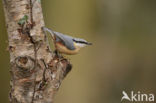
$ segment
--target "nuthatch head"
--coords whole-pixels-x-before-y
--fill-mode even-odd
[[[44,32],[45,31],[48,31],[51,35],[54,41],[55,47],[58,52],[70,55],[73,55],[78,53],[80,49],[88,45],[92,45],[92,43],[90,43],[83,39],[77,38],[72,37],[58,32],[53,31],[45,27],[43,27]]]

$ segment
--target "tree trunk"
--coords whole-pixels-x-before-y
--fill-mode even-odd
[[[52,103],[54,98],[55,93],[57,92],[59,88],[62,81],[66,75],[71,69],[71,65],[67,59],[58,58],[54,53],[52,53],[46,40],[47,40],[45,35],[41,28],[44,26],[44,23],[42,11],[41,4],[39,0],[3,0],[3,3],[5,16],[7,28],[9,43],[10,61],[11,65],[11,69],[10,71],[11,75],[11,79],[10,86],[11,84],[10,97],[10,102],[13,103]]]

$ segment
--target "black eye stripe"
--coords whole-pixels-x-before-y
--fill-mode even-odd
[[[77,41],[73,39],[73,41],[77,43],[88,44],[87,42],[81,41]]]

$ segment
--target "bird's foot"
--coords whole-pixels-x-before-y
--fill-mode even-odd
[[[63,57],[56,49],[54,52],[56,57],[60,58],[64,58]]]

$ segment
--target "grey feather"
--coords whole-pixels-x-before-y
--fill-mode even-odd
[[[74,50],[75,49],[73,41],[73,37],[69,36],[66,35],[58,32],[53,31],[53,32],[56,37],[56,41],[60,41],[59,40],[63,42],[66,47],[71,50]]]
[[[46,31],[50,32],[50,33],[53,37],[55,34],[56,39],[56,43],[57,42],[61,41],[67,48],[71,50],[75,50],[76,48],[74,46],[74,42],[78,43],[82,43],[87,45],[91,45],[93,43],[88,43],[86,40],[78,38],[74,38],[71,36],[66,35],[55,31],[52,31],[52,30],[45,27],[43,27],[43,30]]]
[[[73,39],[72,41],[73,37],[62,34],[63,33],[56,32],[48,28],[44,27],[42,27],[43,31],[47,31],[54,37],[55,34],[56,38],[56,42],[57,42],[61,41],[68,49],[72,50],[76,49],[74,46]]]

